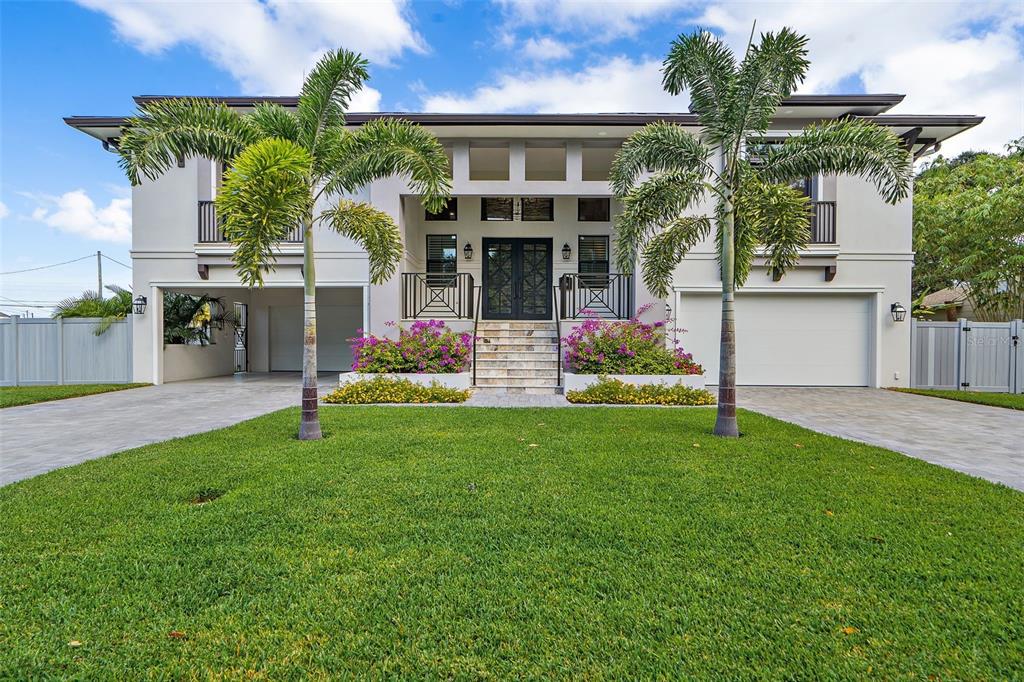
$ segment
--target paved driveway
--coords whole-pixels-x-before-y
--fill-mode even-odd
[[[227,426],[283,408],[299,404],[301,376],[289,373],[241,375],[172,383],[0,410],[0,485],[123,450]],[[320,377],[321,394],[336,385],[336,373]]]
[[[739,389],[738,402],[741,406],[818,431],[880,446],[959,471],[1024,490],[1024,411],[1020,411],[876,389],[832,388],[745,387]]]

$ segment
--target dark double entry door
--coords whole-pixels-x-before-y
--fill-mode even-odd
[[[482,243],[484,252],[483,273],[483,317],[487,319],[537,320],[552,319],[552,238],[484,238]]]

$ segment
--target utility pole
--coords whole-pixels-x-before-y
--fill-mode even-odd
[[[98,295],[100,300],[103,300],[103,290],[102,267],[102,256],[101,251],[98,250],[96,253],[97,267],[98,289]]]

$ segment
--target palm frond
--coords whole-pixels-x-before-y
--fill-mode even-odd
[[[705,178],[714,173],[709,161],[711,150],[682,126],[663,122],[656,122],[645,126],[630,136],[623,144],[613,161],[609,178],[613,190],[617,196],[625,196],[644,172],[671,171],[693,173]]]
[[[690,250],[710,233],[711,224],[706,216],[684,216],[672,220],[666,227],[651,238],[643,249],[641,256],[641,272],[645,287],[657,297],[664,298],[669,295],[671,280],[676,267]]]
[[[676,96],[689,87],[690,107],[699,117],[706,130],[706,139],[713,144],[720,143],[727,131],[722,118],[735,80],[735,59],[731,50],[709,31],[700,31],[680,37],[674,40],[662,67],[664,90]]]
[[[246,118],[251,126],[257,131],[260,139],[274,137],[298,143],[300,135],[299,121],[295,114],[281,106],[273,103],[259,103]]]
[[[367,122],[357,130],[346,134],[330,149],[324,172],[327,181],[323,190],[328,195],[353,192],[375,180],[396,175],[407,175],[411,191],[422,196],[423,205],[430,211],[440,211],[451,192],[448,161],[442,146],[434,135],[422,127],[401,119],[383,118]]]
[[[886,201],[893,204],[908,197],[913,166],[911,157],[895,134],[891,130],[863,121],[853,120],[823,122],[806,127],[801,134],[787,139],[785,143],[769,151],[756,171],[761,180],[776,183],[788,183],[797,179],[818,174],[846,174],[864,177],[871,181]]]
[[[750,46],[746,55],[737,70],[735,85],[728,102],[727,117],[733,130],[740,134],[759,133],[767,130],[781,101],[789,96],[803,80],[809,64],[807,57],[807,38],[794,32],[787,27],[776,33],[762,33],[759,44]]]
[[[806,247],[810,237],[810,200],[802,193],[787,185],[763,183],[751,176],[742,185],[736,201],[736,215],[751,239],[763,246],[768,267],[780,275],[796,266],[799,259],[799,252]],[[736,285],[741,285],[747,276],[740,278],[738,272]]]
[[[240,279],[249,286],[263,286],[263,268],[272,267],[276,262],[274,251],[277,243],[296,225],[308,219],[311,212],[309,178],[311,160],[308,153],[295,143],[277,138],[268,138],[250,146],[237,156],[226,176],[223,187],[216,200],[217,213],[222,216],[224,235],[236,246],[234,261]]]
[[[191,98],[161,100],[149,104],[135,116],[128,119],[117,149],[120,156],[120,165],[133,185],[139,185],[142,175],[154,181],[181,158],[196,156],[219,161],[230,161],[246,147],[259,139],[259,132],[240,115],[222,104]]]
[[[637,252],[651,236],[671,221],[679,217],[703,194],[705,187],[703,178],[694,172],[678,171],[665,171],[657,174],[641,183],[629,191],[622,200],[624,209],[615,219],[616,251],[617,265],[622,272],[632,272]]]
[[[297,113],[301,135],[301,144],[315,157],[317,152],[318,140],[323,130],[344,124],[344,116],[353,94],[357,92],[368,78],[368,62],[357,53],[343,49],[336,49],[324,54],[306,77],[300,93]]]
[[[390,215],[365,203],[341,199],[336,207],[323,212],[318,220],[340,234],[356,241],[367,251],[370,271],[370,281],[375,284],[383,283],[394,274],[403,255],[403,248],[400,230]]]

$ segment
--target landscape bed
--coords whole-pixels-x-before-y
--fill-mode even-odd
[[[290,409],[220,430],[113,455],[0,488],[0,678],[401,677],[405,678],[825,678],[1008,679],[1024,669],[1024,499],[1021,493],[881,449],[822,435],[752,413],[740,412],[741,439],[713,438],[714,410],[348,408],[322,411],[324,441],[297,442],[298,409]]]

